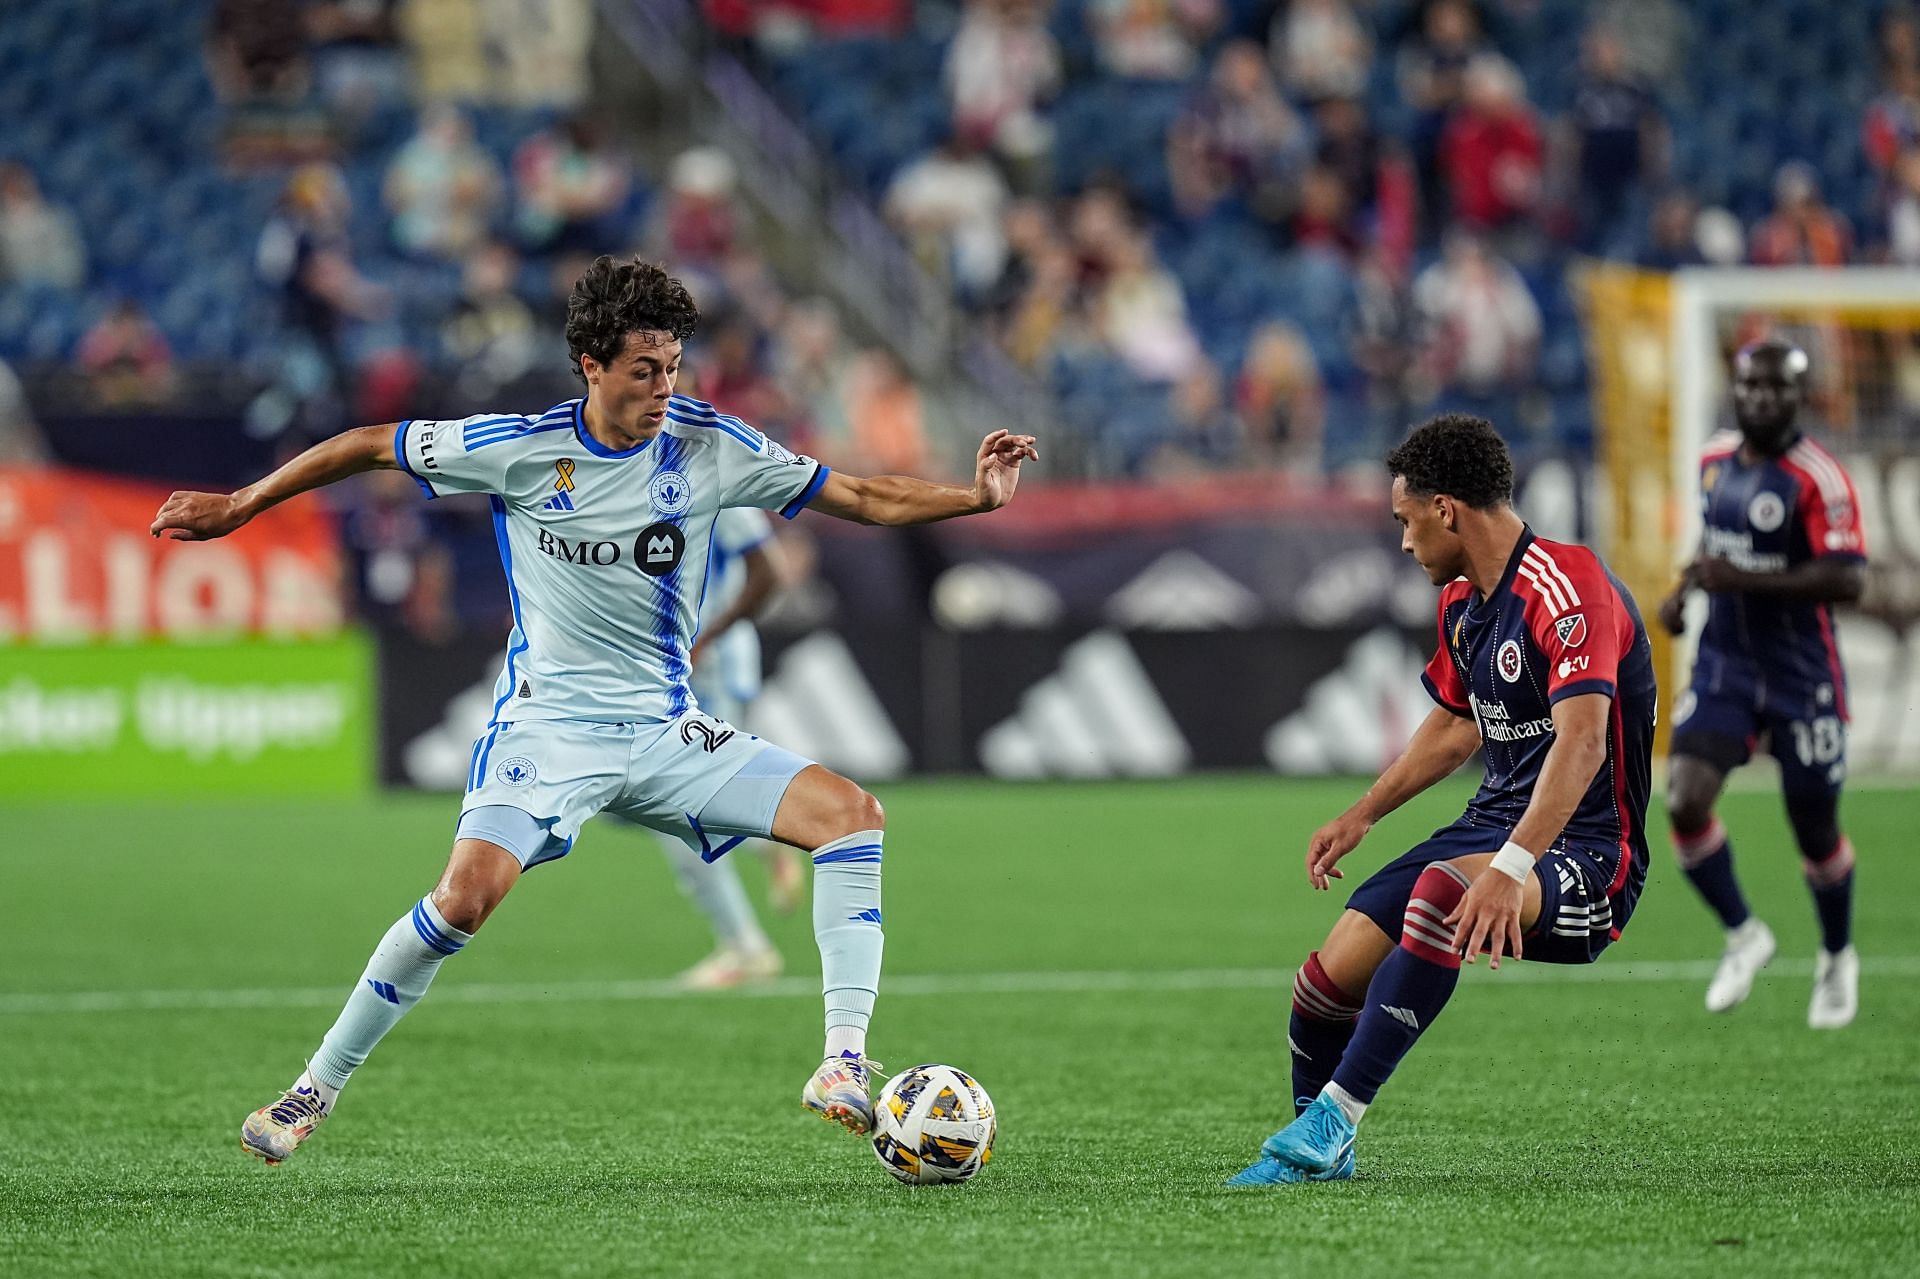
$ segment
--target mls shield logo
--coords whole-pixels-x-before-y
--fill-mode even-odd
[[[692,499],[691,488],[686,476],[677,470],[665,470],[655,475],[649,483],[649,494],[657,510],[664,515],[675,516],[685,513],[689,509]]]
[[[1587,637],[1587,626],[1584,613],[1558,618],[1555,623],[1556,632],[1561,643],[1568,647],[1580,647]]]
[[[1510,683],[1517,682],[1524,668],[1524,660],[1521,647],[1517,640],[1509,639],[1498,648],[1496,655],[1496,668],[1503,679]]]
[[[512,787],[525,787],[537,779],[537,769],[532,761],[524,757],[512,757],[502,762],[495,770],[496,778],[504,785]]]

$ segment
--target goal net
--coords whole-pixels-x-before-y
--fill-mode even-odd
[[[1695,495],[1700,448],[1713,431],[1728,423],[1727,392],[1731,354],[1743,344],[1770,333],[1790,337],[1810,353],[1812,397],[1806,423],[1847,466],[1857,485],[1871,559],[1868,597],[1839,615],[1840,640],[1853,694],[1852,771],[1920,776],[1920,629],[1920,281],[1913,272],[1888,269],[1693,269],[1667,275],[1596,263],[1579,273],[1600,441],[1602,537],[1610,561],[1649,615],[1700,538],[1700,517]],[[1685,639],[1671,644],[1655,636],[1669,707],[1686,681],[1698,616]]]

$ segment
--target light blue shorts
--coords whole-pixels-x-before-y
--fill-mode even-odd
[[[682,839],[711,862],[745,838],[769,837],[778,806],[790,782],[812,762],[696,709],[668,723],[603,723],[574,720],[532,720],[493,726],[476,742],[456,837],[484,839],[509,850],[525,868],[566,855],[586,821],[603,810]]]

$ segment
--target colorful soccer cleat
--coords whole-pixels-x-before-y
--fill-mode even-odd
[[[679,988],[695,991],[723,990],[773,978],[780,974],[783,964],[778,952],[769,947],[753,950],[723,945],[701,961],[678,976],[674,981]]]
[[[1815,1029],[1836,1029],[1849,1025],[1857,1013],[1859,961],[1855,948],[1849,945],[1837,953],[1820,952],[1817,958],[1812,996],[1808,1013],[1808,1026]]]
[[[826,1120],[839,1123],[857,1136],[870,1132],[873,1125],[873,1107],[870,1094],[869,1072],[879,1072],[880,1065],[854,1053],[849,1052],[824,1060],[803,1090],[802,1103]]]
[[[1747,998],[1758,974],[1772,958],[1776,949],[1775,937],[1762,921],[1755,917],[1728,931],[1726,945],[1705,997],[1706,1009],[1711,1012],[1729,1011]]]
[[[1353,1147],[1350,1143],[1343,1158],[1329,1171],[1318,1173],[1310,1173],[1267,1154],[1264,1148],[1256,1162],[1222,1183],[1230,1187],[1256,1187],[1350,1180],[1355,1173],[1355,1156]]]
[[[1345,1162],[1350,1168],[1356,1132],[1355,1126],[1331,1097],[1322,1093],[1287,1126],[1267,1139],[1262,1148],[1263,1155],[1307,1174],[1323,1174],[1336,1170]]]
[[[270,1164],[279,1164],[291,1155],[309,1137],[330,1111],[315,1090],[297,1086],[285,1092],[279,1100],[254,1112],[243,1123],[240,1140],[242,1149]]]

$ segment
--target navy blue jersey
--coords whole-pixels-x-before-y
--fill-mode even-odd
[[[1866,552],[1854,486],[1839,462],[1822,446],[1803,436],[1778,458],[1743,459],[1739,432],[1726,431],[1711,439],[1703,453],[1700,484],[1704,526],[1701,553],[1726,559],[1743,570],[1778,573],[1820,557],[1862,561]],[[1845,682],[1830,608],[1826,603],[1743,593],[1710,594],[1708,620],[1701,636],[1692,685],[1703,694],[1790,693],[1846,717]]]
[[[1485,780],[1467,809],[1466,821],[1509,832],[1527,809],[1554,737],[1552,705],[1567,697],[1597,692],[1612,699],[1606,759],[1555,845],[1605,850],[1613,875],[1606,895],[1638,894],[1649,862],[1644,832],[1650,789],[1656,685],[1650,644],[1635,602],[1595,553],[1585,547],[1536,539],[1529,528],[1523,534],[1497,587],[1482,600],[1464,578],[1443,586],[1439,608],[1439,646],[1422,679],[1435,700],[1454,714],[1474,717],[1482,734]]]

